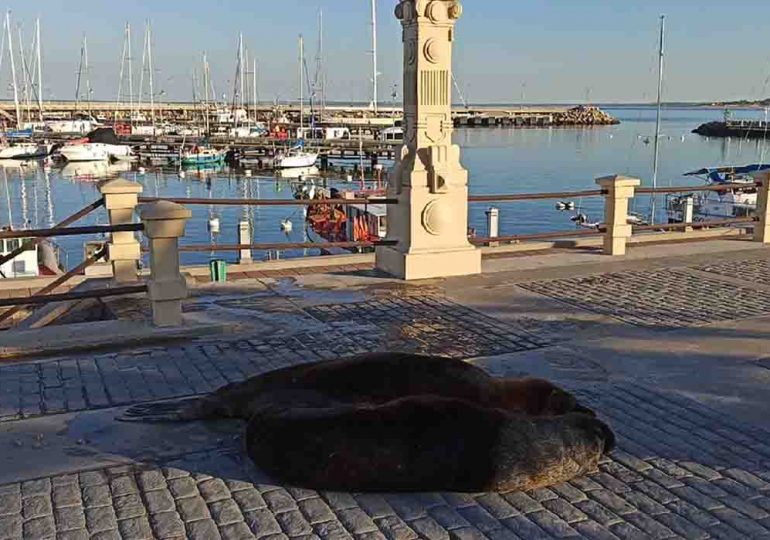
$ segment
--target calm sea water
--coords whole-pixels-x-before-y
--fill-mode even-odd
[[[605,175],[622,174],[641,178],[645,185],[651,184],[655,111],[650,108],[606,108],[623,122],[617,126],[596,128],[512,129],[501,128],[458,130],[454,139],[462,148],[462,161],[470,173],[470,186],[472,194],[500,194],[595,189],[594,179]],[[34,162],[23,166],[14,162],[0,163],[0,223],[11,223],[16,227],[48,227],[99,197],[98,182],[108,177],[120,176],[141,183],[147,196],[214,198],[291,198],[292,190],[287,180],[261,176],[248,177],[229,169],[203,174],[188,173],[183,180],[175,171],[147,166],[143,175],[136,170],[85,164],[48,168]],[[689,133],[700,123],[721,118],[721,111],[683,108],[665,110],[662,126],[659,185],[686,185],[700,181],[682,176],[685,172],[706,166],[745,164],[770,159],[767,143],[737,139],[708,139]],[[193,215],[184,244],[236,243],[238,220],[249,219],[256,242],[307,241],[308,235],[304,228],[302,209],[298,207],[221,207],[210,205],[193,207]],[[502,235],[572,229],[569,213],[557,212],[552,201],[494,204],[500,208]],[[83,237],[58,238],[64,263],[71,268],[83,259]],[[235,253],[184,253],[183,263],[200,265],[214,256],[234,260]],[[490,204],[473,204],[470,210],[470,222],[482,235],[485,231],[485,211]],[[574,201],[590,218],[601,219],[601,201],[598,197]],[[78,224],[107,224],[105,210],[99,210]],[[650,198],[640,198],[634,202],[635,210],[647,215]],[[290,234],[281,232],[280,221],[289,218],[295,226]],[[221,231],[214,235],[209,229],[209,218],[219,218]],[[763,113],[756,111],[740,111],[738,117],[757,118]],[[298,256],[316,251],[288,251],[281,256]],[[255,252],[255,258],[266,258],[267,254]],[[331,183],[345,185],[340,178]]]

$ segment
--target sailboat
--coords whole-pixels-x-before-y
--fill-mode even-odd
[[[298,168],[303,168],[312,167],[318,159],[319,153],[305,150],[305,146],[304,139],[300,138],[298,144],[293,147],[284,153],[275,156],[275,169]],[[304,86],[305,82],[304,77],[304,38],[300,35],[299,42],[300,51],[299,64],[299,79],[300,95],[299,99],[300,117],[300,124],[299,133],[304,134]]]

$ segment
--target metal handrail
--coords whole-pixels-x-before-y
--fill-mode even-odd
[[[348,248],[366,247],[393,246],[399,243],[395,240],[380,240],[369,242],[362,241],[354,242],[326,242],[322,243],[308,242],[282,243],[231,244],[213,245],[206,244],[196,245],[183,245],[179,246],[179,252],[193,252],[226,251],[257,250],[257,251],[268,250],[303,249]]]
[[[697,192],[726,191],[726,190],[735,189],[760,188],[763,184],[760,182],[750,183],[730,183],[710,185],[694,186],[678,186],[654,188],[642,187],[636,189],[634,194],[669,194],[674,193]]]
[[[374,197],[350,199],[233,199],[183,198],[174,198],[140,197],[139,203],[149,203],[161,201],[167,201],[185,205],[202,205],[233,206],[304,206],[327,205],[348,205],[398,204],[398,199],[379,197]]]
[[[75,213],[69,216],[54,226],[53,229],[58,229],[66,227],[82,218],[104,205],[104,198],[97,200]],[[42,242],[43,237],[37,237],[25,242],[18,248],[5,255],[0,256],[0,266],[13,259],[25,251],[38,245]]]
[[[144,224],[140,223],[130,223],[132,224],[105,225],[63,228],[37,229],[10,231],[4,231],[0,232],[0,239],[37,238],[41,238],[63,236],[72,236],[92,234],[122,232],[136,232],[144,230]]]
[[[537,200],[588,197],[606,195],[608,191],[599,189],[599,190],[572,191],[562,192],[533,193],[525,194],[504,194],[480,195],[468,196],[468,202],[481,202],[512,201]]]
[[[482,245],[492,243],[508,243],[531,240],[545,240],[575,237],[596,236],[606,233],[606,229],[602,228],[597,229],[578,229],[569,231],[565,231],[542,233],[522,234],[518,235],[493,237],[479,237],[470,239],[470,242],[475,245]]]
[[[727,225],[748,224],[758,222],[760,218],[754,217],[746,217],[744,218],[737,218],[721,220],[715,220],[694,222],[682,223],[674,223],[655,225],[638,225],[633,227],[633,232],[642,231],[661,231],[681,229],[692,228],[719,227]]]

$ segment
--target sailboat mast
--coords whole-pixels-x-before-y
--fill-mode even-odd
[[[243,41],[243,37],[242,33],[239,33],[239,82],[240,86],[239,101],[239,108],[243,109],[244,101],[245,81],[244,77],[245,65],[244,52]]]
[[[29,86],[30,80],[29,75],[29,71],[25,54],[23,40],[21,25],[17,25],[17,31],[19,43],[19,50],[21,66],[21,71],[23,84],[22,91],[22,97],[26,110],[27,119],[29,120],[31,111],[30,90]]]
[[[84,34],[83,41],[83,53],[85,72],[86,81],[87,103],[87,110],[90,116],[91,112],[91,102],[92,90],[90,81],[88,53],[87,38]]]
[[[131,28],[129,23],[126,27],[127,51],[129,96],[129,123],[133,125],[134,100],[133,85],[133,72],[132,63],[131,40]]]
[[[155,112],[154,89],[154,70],[152,52],[152,37],[151,24],[148,19],[147,24],[147,49],[148,59],[149,81],[150,105],[151,122],[153,127],[153,131],[154,133],[155,121]]]
[[[43,93],[42,70],[41,40],[41,33],[40,20],[38,17],[36,21],[37,61],[37,87],[39,115],[39,121],[43,122],[44,118],[43,109]]]
[[[373,50],[372,48],[373,64],[373,100],[372,100],[374,112],[378,113],[378,56],[377,47],[378,43],[377,34],[377,15],[376,0],[371,0],[372,30],[372,42]]]
[[[17,128],[21,129],[21,109],[19,99],[15,65],[15,61],[13,49],[13,38],[10,21],[10,9],[6,13],[6,30],[8,38],[8,49],[11,66],[12,81],[14,98],[14,102],[16,113]]]
[[[652,188],[657,188],[657,184],[659,168],[659,151],[662,104],[662,98],[664,74],[664,56],[665,34],[665,15],[661,15],[660,20],[659,62],[659,72],[657,100],[656,128],[654,142],[653,176],[652,183]],[[655,220],[656,204],[656,195],[654,192],[651,197],[650,214],[650,223],[654,224]]]
[[[304,94],[303,90],[304,82],[304,74],[303,70],[304,56],[304,39],[302,35],[300,35],[299,40],[299,98],[300,120],[300,129],[298,138],[303,139],[304,137]]]
[[[253,78],[253,86],[252,99],[253,97],[254,118],[255,124],[257,120],[258,99],[257,94],[257,63],[256,59],[253,59],[253,70],[252,74]]]
[[[207,55],[204,51],[203,56],[203,63],[204,93],[205,97],[204,102],[205,107],[204,114],[204,118],[205,132],[208,136],[209,130],[209,76],[210,78],[209,67],[207,57]]]

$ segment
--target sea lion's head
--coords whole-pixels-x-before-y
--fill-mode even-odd
[[[592,416],[596,416],[591,410],[579,404],[574,395],[556,386],[547,380],[530,378],[531,379],[505,379],[498,382],[495,398],[498,407],[511,411],[521,412],[536,416],[558,416],[574,412],[580,412]]]

